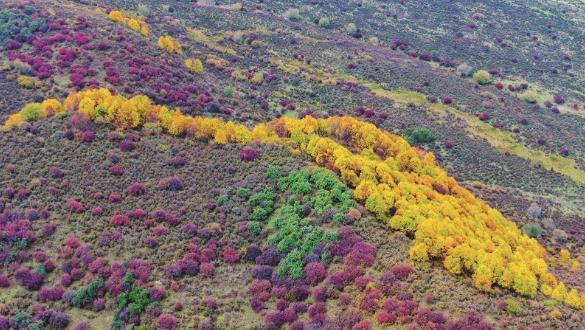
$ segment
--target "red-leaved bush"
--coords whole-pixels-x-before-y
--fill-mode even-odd
[[[125,215],[121,214],[115,214],[110,220],[110,224],[114,226],[121,226],[130,227],[131,225],[130,219]]]
[[[240,159],[244,161],[251,161],[255,160],[259,157],[259,153],[254,148],[247,146],[242,149],[239,154]]]

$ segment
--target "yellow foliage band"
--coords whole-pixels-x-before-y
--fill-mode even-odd
[[[548,270],[545,250],[537,241],[523,234],[514,223],[505,218],[501,213],[476,198],[437,165],[433,154],[424,152],[412,147],[402,138],[379,129],[375,125],[350,117],[333,117],[322,119],[307,117],[302,119],[282,118],[259,124],[252,128],[215,118],[193,117],[182,114],[179,109],[172,110],[164,106],[154,105],[148,97],[140,95],[128,99],[120,95],[114,95],[106,88],[71,93],[61,106],[54,100],[43,102],[44,108],[52,109],[39,118],[64,110],[83,113],[94,121],[111,123],[121,129],[156,126],[173,135],[181,135],[220,144],[231,142],[244,144],[254,142],[269,144],[281,144],[300,149],[313,158],[315,162],[336,172],[345,183],[354,187],[354,197],[393,229],[414,235],[414,243],[410,250],[410,256],[414,261],[442,260],[445,268],[453,274],[470,274],[476,288],[487,291],[497,285],[531,297],[535,296],[539,287],[543,293],[576,308],[585,308],[585,296],[579,298],[575,290],[568,291]],[[5,123],[5,127],[15,126],[25,118],[20,113],[14,115]]]
[[[141,18],[132,18],[126,17],[124,13],[120,11],[114,10],[109,12],[107,17],[111,20],[120,24],[127,26],[134,31],[139,32],[144,36],[148,36],[149,30],[147,23]],[[100,12],[100,10],[97,11]]]

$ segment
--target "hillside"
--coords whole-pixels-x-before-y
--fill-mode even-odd
[[[584,243],[585,239],[585,146],[584,7],[577,1],[490,2],[358,1],[90,1],[8,0],[0,4],[0,188],[0,329],[407,329],[581,328],[585,321]]]

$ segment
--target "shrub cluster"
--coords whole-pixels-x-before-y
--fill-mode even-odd
[[[555,277],[548,272],[544,248],[535,240],[523,234],[518,227],[500,213],[472,195],[436,164],[434,155],[411,147],[404,139],[379,129],[375,125],[349,117],[334,117],[319,119],[309,116],[299,119],[284,117],[256,126],[252,129],[216,118],[191,117],[164,107],[153,105],[147,97],[139,95],[129,99],[119,95],[114,96],[107,88],[70,94],[64,104],[66,110],[86,113],[93,120],[102,120],[123,128],[137,127],[149,122],[158,123],[171,134],[184,134],[197,139],[211,140],[219,144],[233,142],[245,144],[250,142],[273,143],[285,142],[294,145],[313,158],[316,163],[337,173],[343,182],[355,188],[353,196],[392,228],[414,236],[414,244],[409,252],[413,260],[423,262],[433,258],[441,259],[446,269],[455,274],[471,273],[475,287],[489,292],[494,284],[524,295],[535,296],[540,285],[544,293],[559,285]],[[254,202],[257,220],[265,220],[270,210],[258,201]],[[290,186],[291,191],[302,194],[307,185],[300,182]]]
[[[176,39],[172,37],[168,36],[161,36],[157,41],[157,45],[164,50],[169,53],[173,53],[182,54],[183,52],[181,43]]]
[[[148,36],[149,32],[149,29],[147,24],[142,17],[131,18],[126,16],[123,12],[114,10],[109,12],[107,18],[113,21],[127,26],[134,31],[139,32],[144,36]],[[104,12],[100,9],[98,9],[98,12]]]
[[[189,58],[187,59],[186,59],[184,63],[187,68],[188,68],[190,72],[197,74],[201,74],[203,71],[203,65],[201,61],[202,60]]]

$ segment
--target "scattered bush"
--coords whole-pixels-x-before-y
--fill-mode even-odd
[[[258,152],[254,148],[250,147],[247,146],[242,149],[239,154],[240,159],[244,161],[251,161],[256,160],[259,156]]]
[[[482,85],[486,85],[491,83],[492,81],[492,79],[490,73],[484,70],[477,70],[473,75],[473,79],[478,83]]]
[[[91,307],[100,290],[105,284],[104,280],[102,278],[98,278],[93,280],[86,286],[79,289],[73,294],[72,301],[72,305],[79,308],[87,308]]]
[[[20,112],[20,114],[24,120],[28,121],[32,121],[41,119],[45,117],[46,113],[43,108],[41,104],[42,103],[29,103],[24,106]]]
[[[506,311],[511,314],[513,315],[517,315],[520,314],[521,310],[521,307],[517,300],[513,299],[507,299],[506,302]]]
[[[114,226],[121,227],[121,226],[126,227],[131,227],[132,224],[128,216],[121,214],[117,214],[113,216],[112,216],[110,220],[110,224]]]
[[[294,8],[290,8],[286,13],[287,18],[292,21],[298,21],[302,18],[301,17],[299,9]]]
[[[176,319],[172,314],[164,313],[159,316],[157,321],[158,323],[158,329],[161,330],[173,330],[177,329],[178,323]]]
[[[542,213],[542,209],[537,203],[533,202],[532,202],[526,212],[526,215],[531,219],[535,220],[541,217]]]
[[[22,286],[29,290],[36,290],[40,289],[44,281],[44,278],[38,274],[26,268],[19,268],[14,275],[18,283]]]
[[[184,188],[182,180],[179,177],[173,176],[169,177],[167,177],[160,180],[159,183],[159,189],[171,191],[178,191],[183,189]]]
[[[426,129],[418,129],[414,130],[409,128],[409,129],[404,130],[403,135],[405,139],[411,144],[419,145],[424,144],[428,144],[434,142],[436,138],[435,137],[432,132]]]
[[[325,27],[325,28],[330,26],[331,24],[331,20],[329,18],[325,17],[321,17],[318,21],[318,25],[321,27]]]
[[[161,36],[157,41],[157,45],[164,50],[169,53],[173,53],[182,54],[183,52],[181,43],[176,39],[172,37],[168,36]]]
[[[529,237],[536,238],[540,237],[542,234],[543,230],[539,224],[530,223],[522,226],[522,230],[524,234],[525,234]]]
[[[402,280],[406,279],[410,274],[412,271],[412,267],[406,264],[399,264],[401,265],[396,265],[391,268],[391,272],[397,279]]]
[[[537,102],[538,98],[538,94],[535,92],[531,90],[529,90],[519,95],[519,98],[525,101],[525,102],[533,104]]]
[[[193,73],[197,74],[201,74],[203,70],[203,65],[201,61],[202,60],[187,58],[184,63],[187,68]]]
[[[146,193],[146,187],[141,183],[133,183],[127,187],[127,192],[132,196],[140,196]]]
[[[315,285],[321,282],[325,277],[327,273],[324,263],[318,262],[311,262],[306,265],[304,269],[305,277],[305,282],[310,285]]]
[[[471,66],[465,63],[458,65],[456,69],[457,74],[463,77],[468,77],[472,75],[475,69]]]

